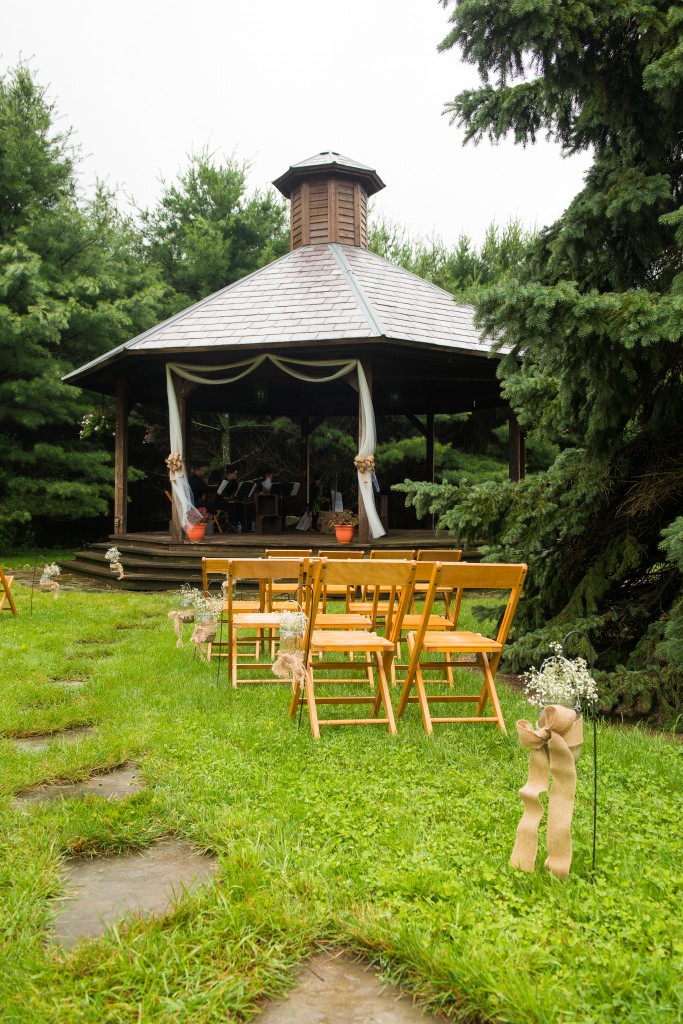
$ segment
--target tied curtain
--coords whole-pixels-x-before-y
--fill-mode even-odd
[[[201,365],[167,363],[166,370],[171,453],[179,455],[182,462],[182,471],[170,472],[172,489],[183,525],[199,520],[199,516],[193,504],[185,463],[179,411],[172,374],[198,384],[224,385],[237,382],[251,373],[267,360],[283,372],[308,383],[324,383],[353,374],[357,376],[360,405],[360,435],[359,456],[374,456],[376,437],[374,410],[367,381],[360,360],[321,360],[311,361],[287,359],[271,354],[263,354],[254,358],[231,364],[208,368]],[[375,504],[372,474],[358,469],[358,482],[372,537],[376,538],[385,535]],[[330,368],[334,371],[323,376],[311,376],[299,367]],[[207,372],[214,374],[229,370],[230,376],[207,376]]]

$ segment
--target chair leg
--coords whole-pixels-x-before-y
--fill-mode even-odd
[[[375,699],[372,706],[372,716],[377,718],[381,702],[385,707],[388,720],[388,730],[391,735],[397,735],[397,729],[390,697],[387,677],[385,655],[381,652],[377,652],[378,682]],[[393,660],[393,656],[389,653],[389,657]]]
[[[403,715],[408,703],[413,683],[414,683],[418,700],[422,714],[423,724],[426,734],[431,736],[434,732],[424,683],[424,679],[418,657],[414,664],[412,658],[416,655],[415,648],[415,634],[408,634],[408,646],[410,654],[410,664],[403,687],[397,713],[399,718]]]
[[[320,730],[314,691],[314,685],[311,671],[307,671],[306,675],[305,686],[306,701],[308,705],[310,724],[312,734],[315,739],[320,739]]]
[[[237,687],[237,629],[234,625],[230,631],[230,640],[229,655],[231,675],[232,687],[236,689]]]
[[[505,724],[496,689],[493,676],[486,653],[482,653],[480,656],[485,681],[476,706],[476,714],[479,716],[485,707],[487,694],[490,699],[499,729],[507,736],[507,730]]]

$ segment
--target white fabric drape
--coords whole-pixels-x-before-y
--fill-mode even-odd
[[[171,445],[171,452],[181,454],[184,470],[182,475],[175,474],[175,479],[171,481],[174,496],[177,500],[183,525],[197,518],[187,478],[187,469],[185,465],[179,412],[172,374],[198,384],[228,384],[237,382],[251,373],[267,360],[289,375],[309,383],[324,383],[343,377],[355,371],[358,379],[361,412],[359,454],[363,456],[374,455],[376,444],[376,435],[374,410],[368,384],[360,361],[356,359],[346,360],[302,360],[286,359],[270,354],[265,354],[232,364],[210,367],[211,372],[232,371],[230,376],[217,378],[206,376],[208,367],[202,365],[170,363],[166,365]],[[385,534],[375,506],[374,493],[371,476],[358,470],[359,488],[367,516],[371,537],[376,538]],[[313,376],[300,371],[296,367],[337,368],[334,372],[321,376]]]

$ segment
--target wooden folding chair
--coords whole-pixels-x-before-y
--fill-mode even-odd
[[[11,611],[16,617],[18,613],[11,591],[14,580],[14,576],[7,576],[0,565],[0,611]]]
[[[305,687],[302,694],[297,689],[293,694],[289,712],[292,717],[302,703],[308,706],[311,729],[314,737],[319,739],[321,726],[364,724],[386,725],[390,734],[396,734],[396,725],[389,695],[388,680],[404,613],[410,602],[416,562],[410,561],[364,560],[321,561],[311,609],[311,627]],[[375,631],[318,629],[317,624],[323,589],[325,585],[372,588],[376,610],[380,592],[386,592],[393,603],[397,593],[401,594],[396,613],[392,616],[388,636],[382,637]],[[370,717],[320,720],[318,713],[319,705],[370,704]],[[368,685],[375,690],[372,696],[320,696],[316,689],[329,684],[355,688],[359,685]],[[352,663],[348,658],[349,653],[364,654],[364,662]],[[323,653],[324,660],[320,662],[313,660],[318,653]],[[338,658],[346,653],[347,659]],[[384,714],[379,714],[383,704]]]
[[[399,717],[403,715],[408,703],[419,703],[426,733],[432,735],[434,722],[494,722],[504,734],[506,729],[495,686],[495,676],[520,597],[527,570],[526,564],[454,563],[440,566],[426,593],[420,629],[408,636],[410,660],[397,711]],[[507,604],[495,639],[472,632],[457,629],[463,594],[467,590],[508,591]],[[476,667],[482,671],[483,684],[479,693],[474,695],[444,694],[426,694],[425,682],[431,684],[434,680],[425,680],[424,673],[428,671],[440,674],[437,684],[447,678],[448,668],[444,661],[428,660],[439,653],[459,658],[454,667]],[[429,628],[431,612],[439,587],[449,586],[455,594],[454,629],[436,631]],[[450,703],[475,703],[475,715],[464,717],[431,717],[430,703]],[[487,701],[491,703],[494,714],[487,716],[483,714]],[[460,661],[463,655],[474,656]]]
[[[332,549],[320,549],[318,552],[318,558],[329,560],[352,560],[364,559],[364,550],[347,549],[344,545],[343,547]],[[328,603],[332,601],[342,601],[346,604],[348,596],[348,588],[344,587],[335,587],[328,585],[324,588],[322,599],[322,611],[327,612]]]
[[[443,563],[460,562],[462,558],[462,549],[454,548],[447,549],[418,549],[416,558],[418,562],[438,562]],[[423,599],[427,591],[428,584],[421,582],[416,582],[414,590],[413,606],[412,611],[418,613],[417,601]],[[440,587],[437,593],[437,597],[441,597],[444,603],[446,616],[450,616],[450,604],[451,592],[448,588]]]
[[[275,683],[280,681],[270,673],[271,661],[259,662],[258,655],[249,661],[239,657],[240,649],[254,644],[254,634],[268,632],[268,641],[279,629],[282,610],[269,610],[268,588],[275,582],[287,583],[291,594],[306,613],[310,615],[310,596],[306,585],[311,560],[304,557],[284,559],[230,559],[228,570],[227,606],[224,618],[220,624],[221,630],[219,644],[224,645],[223,636],[227,636],[227,654],[229,658],[232,687],[236,688],[239,683]],[[246,581],[256,584],[263,597],[261,610],[256,611],[236,611],[235,588]],[[253,674],[248,678],[239,677],[244,670]],[[254,677],[254,671],[267,673]],[[253,636],[245,637],[244,632],[249,632]]]
[[[373,625],[379,619],[385,619],[392,614],[400,597],[400,592],[395,592],[393,603],[389,602],[387,593],[381,593],[379,603],[375,599],[375,595],[369,587],[362,587],[362,598],[358,599],[353,595],[347,595],[347,613],[373,614]],[[415,550],[373,549],[369,554],[369,561],[412,561],[415,557]]]
[[[205,596],[219,596],[215,587],[212,593],[210,589],[212,583],[219,583],[224,597],[223,616],[227,611],[227,595],[224,589],[227,585],[227,574],[231,559],[221,558],[202,557],[202,588]],[[245,612],[266,611],[266,594],[265,587],[260,587],[250,598],[238,598],[233,595],[233,606],[236,611]],[[207,658],[210,662],[212,657],[227,657],[227,651],[221,651],[223,644],[209,643],[207,647]],[[255,650],[255,657],[259,658],[262,633],[258,632],[254,640]]]

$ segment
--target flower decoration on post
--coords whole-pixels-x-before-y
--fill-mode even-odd
[[[518,739],[530,752],[528,780],[519,793],[524,805],[524,813],[517,829],[516,840],[510,861],[512,866],[530,872],[534,870],[538,844],[538,829],[543,816],[540,794],[549,791],[547,829],[547,856],[545,867],[553,874],[562,879],[568,878],[572,857],[571,831],[576,783],[576,763],[580,757],[583,739],[582,710],[595,708],[597,701],[597,687],[583,658],[569,659],[562,655],[562,644],[551,644],[554,652],[540,667],[525,674],[527,699],[541,712],[535,729],[528,720],[517,721]],[[550,788],[550,775],[554,782]]]
[[[169,472],[169,477],[172,483],[176,478],[184,475],[182,457],[180,453],[172,453],[166,458],[165,462]]]
[[[55,578],[61,574],[61,570],[58,564],[54,563],[48,563],[44,565],[39,583],[42,588],[48,589],[52,592],[54,600],[58,599],[60,587]]]
[[[110,571],[118,574],[117,579],[121,580],[124,576],[124,570],[121,561],[121,555],[118,549],[114,546],[107,550],[104,557],[110,564]]]
[[[359,454],[354,459],[354,463],[358,471],[365,480],[365,473],[373,473],[375,468],[375,459],[373,455],[363,456]]]
[[[179,606],[177,609],[168,612],[168,618],[172,620],[175,634],[177,638],[176,647],[182,648],[183,644],[182,637],[182,628],[183,624],[193,622],[195,618],[195,610],[194,605],[196,598],[202,596],[201,592],[193,588],[188,584],[183,584],[174,594]]]
[[[194,599],[195,625],[193,633],[190,639],[190,643],[195,643],[200,655],[204,660],[208,660],[207,653],[207,646],[215,640],[217,631],[217,623],[223,611],[224,603],[221,597],[214,598],[206,596],[198,590]]]
[[[285,611],[281,613],[279,630],[280,642],[278,657],[272,666],[273,673],[280,678],[291,678],[293,690],[303,691],[306,679],[306,669],[304,665],[304,641],[308,624],[308,618],[302,609],[296,611]]]

